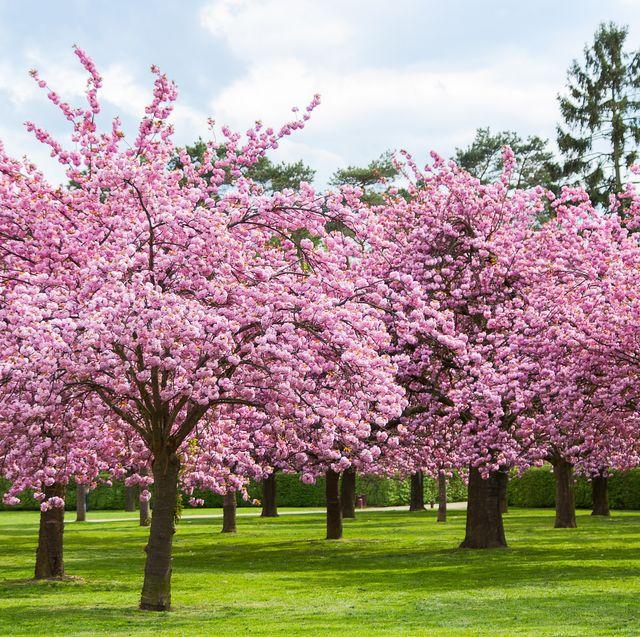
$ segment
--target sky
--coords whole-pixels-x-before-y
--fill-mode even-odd
[[[189,0],[177,1],[69,0],[0,0],[0,138],[12,156],[28,155],[52,180],[62,180],[62,171],[23,127],[27,119],[43,125],[61,141],[69,135],[68,124],[27,73],[33,67],[69,102],[80,104],[86,78],[71,49],[76,43],[91,55],[103,76],[104,128],[115,114],[120,116],[127,132],[133,136],[152,89],[151,63],[159,66],[178,85],[180,96],[173,118],[179,145],[209,135],[207,118],[243,131],[257,119],[275,127],[290,119],[292,106],[304,107],[317,92],[323,99],[306,128],[285,141],[271,158],[280,161],[304,160],[317,170],[317,182],[323,185],[337,167],[366,164],[386,150],[408,149],[420,163],[432,149],[445,156],[470,143],[478,126],[514,130],[524,136],[536,134],[553,140],[558,119],[557,94],[562,91],[571,59],[579,57],[600,22],[610,20],[630,26],[629,47],[640,48],[640,0],[482,0]]]

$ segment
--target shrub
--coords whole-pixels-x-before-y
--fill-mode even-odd
[[[512,477],[509,482],[508,491],[508,501],[510,506],[525,507],[555,507],[555,484],[553,474],[549,465],[543,467],[530,469],[518,477]],[[640,467],[626,472],[613,471],[609,479],[609,504],[612,509],[640,509]],[[577,508],[588,508],[592,507],[591,483],[583,476],[575,476],[575,499]]]
[[[390,478],[357,475],[356,493],[365,495],[368,506],[393,506],[408,505],[410,492],[410,479]],[[277,504],[282,507],[316,507],[321,508],[325,506],[324,478],[319,478],[315,484],[306,484],[301,482],[298,475],[277,472]],[[114,481],[112,486],[101,484],[87,495],[87,510],[124,510],[124,484],[120,481]],[[460,501],[466,499],[466,485],[457,475],[448,480],[448,501]],[[208,508],[222,507],[222,496],[208,491],[195,490],[193,496],[204,500],[204,506]],[[37,510],[40,506],[29,491],[22,494],[21,503],[15,507],[10,507],[0,504],[0,510],[13,509]],[[262,496],[262,483],[249,483],[248,490],[251,499],[247,501],[238,497],[238,507],[252,506],[252,499],[260,500]],[[425,479],[425,501],[437,500],[437,486],[435,480]],[[72,483],[68,486],[65,500],[66,510],[74,510],[76,505],[76,486]],[[8,481],[0,481],[0,493],[4,492],[8,486]],[[187,496],[183,500],[185,508],[189,508]]]

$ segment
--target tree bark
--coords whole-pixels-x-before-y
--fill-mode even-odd
[[[592,479],[592,516],[610,516],[609,502],[608,497],[608,476],[600,474],[596,476]]]
[[[508,486],[509,474],[507,470],[502,470],[498,472],[498,477],[500,489],[500,511],[502,515],[508,513]]]
[[[163,451],[155,455],[152,466],[154,481],[154,507],[146,553],[145,576],[140,605],[141,610],[165,611],[170,610],[171,604],[172,544],[175,529],[175,518],[177,509],[179,460],[175,452]]]
[[[45,511],[41,511],[37,551],[36,552],[35,579],[51,579],[64,577],[63,544],[64,520],[64,507],[53,507]],[[50,486],[45,487],[44,491],[46,500],[52,497],[64,498],[66,488],[62,485],[56,483]]]
[[[425,509],[424,502],[424,475],[422,471],[419,471],[411,475],[410,506],[408,511],[420,511]]]
[[[262,507],[261,517],[271,518],[278,517],[277,502],[277,491],[276,476],[275,471],[263,480]]]
[[[125,505],[124,510],[127,512],[134,512],[136,509],[136,500],[139,499],[137,496],[138,489],[136,485],[129,486],[124,486],[124,493]]]
[[[151,523],[150,504],[149,500],[140,500],[138,491],[139,492],[140,486],[135,490],[138,496],[139,504],[139,526],[149,526]],[[144,476],[148,473],[146,469],[140,469],[140,475]]]
[[[555,507],[556,509],[555,528],[576,528],[575,505],[573,478],[573,465],[563,459],[558,459],[553,462],[556,491]]]
[[[356,472],[354,468],[350,467],[343,472],[342,475],[340,487],[340,497],[342,513],[342,518],[356,519]]]
[[[339,482],[340,474],[332,470],[326,471],[326,522],[327,532],[326,539],[342,539],[342,510],[340,498]]]
[[[236,510],[237,506],[236,493],[235,491],[229,491],[224,495],[223,502],[223,524],[222,533],[237,533],[236,520]]]
[[[437,522],[446,522],[447,512],[447,479],[444,472],[440,472],[438,476],[438,505]]]
[[[87,508],[86,506],[87,486],[83,484],[76,484],[76,522],[82,522],[86,521],[86,514]]]
[[[468,495],[465,538],[460,547],[474,549],[499,548],[507,546],[499,500],[500,487],[497,472],[492,472],[487,479],[483,479],[478,469],[471,466],[469,472]]]
[[[140,500],[139,519],[139,525],[145,527],[150,525],[151,523],[150,505],[149,500]]]

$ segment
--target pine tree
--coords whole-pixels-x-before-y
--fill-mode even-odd
[[[244,169],[244,174],[255,182],[262,185],[267,192],[275,192],[287,189],[298,190],[302,182],[312,182],[315,176],[316,171],[307,165],[301,160],[291,163],[282,162],[278,164],[273,163],[268,157],[263,156],[254,164]],[[206,148],[205,142],[200,138],[192,145],[187,145],[185,149],[191,160],[197,163],[202,161]],[[182,164],[176,156],[170,163],[171,168],[181,168]],[[216,152],[221,159],[225,156],[225,149],[222,145]],[[230,174],[227,181],[233,181]]]
[[[574,60],[567,73],[567,94],[558,96],[563,124],[557,131],[557,142],[564,159],[563,173],[577,183],[583,183],[589,192],[594,204],[608,205],[609,195],[621,190],[626,176],[626,170],[638,158],[637,147],[640,142],[640,103],[638,92],[640,85],[640,53],[636,51],[625,51],[624,45],[628,34],[628,27],[602,23],[598,28],[591,47],[585,47],[583,63]]]
[[[373,204],[380,204],[383,200],[382,194],[398,175],[398,170],[393,161],[393,155],[392,151],[386,151],[378,159],[371,161],[366,167],[350,166],[337,170],[332,176],[329,182],[332,186],[350,185],[359,187],[364,191],[363,200]]]
[[[305,164],[301,160],[291,163],[282,162],[278,164],[273,163],[268,157],[263,156],[252,166],[247,171],[247,175],[254,181],[263,185],[265,189],[271,192],[275,192],[287,189],[298,190],[302,182],[312,182],[315,176],[315,170]]]
[[[560,176],[560,168],[554,160],[553,153],[549,150],[547,141],[537,136],[530,136],[524,139],[512,131],[491,132],[490,128],[479,128],[472,143],[467,148],[457,148],[454,157],[457,164],[485,184],[497,180],[502,172],[502,148],[506,145],[511,147],[515,155],[517,164],[513,177],[513,185],[518,188],[529,188],[541,185],[555,193],[558,189],[558,180]]]

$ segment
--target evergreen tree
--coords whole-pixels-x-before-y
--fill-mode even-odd
[[[398,170],[394,164],[392,151],[386,151],[379,158],[372,161],[365,167],[351,166],[337,170],[332,176],[329,182],[332,186],[350,185],[359,187],[364,191],[363,200],[373,204],[382,203],[382,194],[386,188],[386,184],[393,181],[398,176]]]
[[[244,169],[245,176],[262,185],[266,191],[273,192],[280,191],[287,188],[295,190],[299,189],[301,182],[312,182],[316,171],[302,162],[301,160],[291,163],[282,162],[278,164],[273,163],[268,157],[262,156],[256,163]],[[192,161],[201,162],[207,146],[202,139],[198,139],[193,145],[187,145],[185,148]],[[177,157],[171,161],[171,168],[181,168],[181,163]],[[220,158],[224,157],[225,151],[224,147],[220,147],[217,154]],[[227,181],[231,182],[230,174]]]
[[[548,147],[548,141],[536,136],[530,136],[524,139],[511,130],[494,133],[488,128],[478,128],[473,142],[466,148],[457,148],[454,158],[457,164],[484,183],[492,182],[499,178],[502,171],[502,148],[506,145],[511,147],[516,157],[517,167],[513,177],[514,185],[519,188],[528,188],[540,185],[555,192],[558,188],[558,180],[560,176],[560,169]]]
[[[273,163],[268,157],[264,156],[259,159],[257,163],[250,167],[247,172],[247,176],[261,184],[269,191],[280,191],[287,188],[296,190],[299,189],[301,182],[312,182],[316,171],[305,164],[301,160],[291,163],[282,162],[278,164]]]
[[[610,194],[621,190],[626,176],[626,169],[638,159],[637,147],[640,140],[640,102],[638,98],[640,83],[640,52],[624,50],[629,29],[610,23],[598,27],[592,47],[585,47],[583,63],[574,60],[568,72],[567,93],[558,97],[563,123],[558,129],[557,140],[559,148],[565,159],[563,173],[576,182],[583,182],[594,203],[607,206]]]

